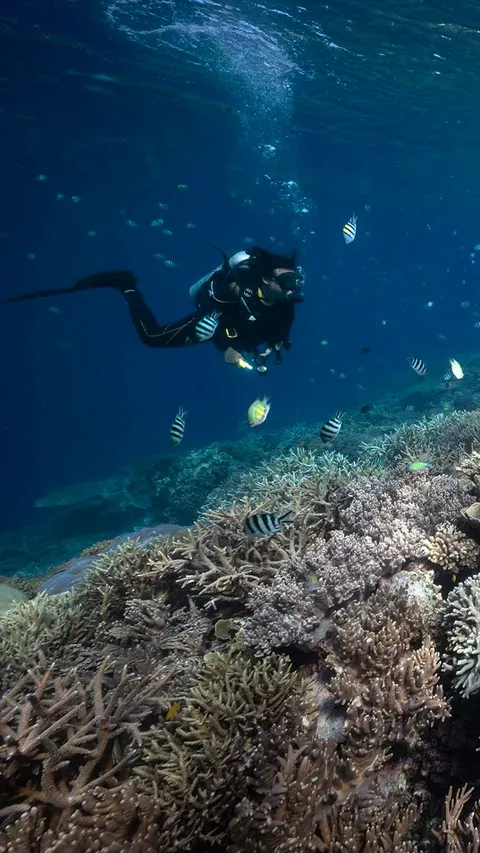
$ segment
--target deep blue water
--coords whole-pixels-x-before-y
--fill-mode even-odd
[[[27,290],[67,286],[80,277],[107,268],[133,269],[159,321],[173,319],[191,311],[187,287],[219,262],[208,240],[234,253],[250,238],[257,245],[298,248],[307,279],[305,304],[298,306],[291,352],[263,378],[228,367],[209,343],[189,350],[149,350],[138,340],[120,296],[114,292],[91,292],[0,307],[0,381],[1,529],[16,528],[35,519],[33,500],[71,482],[107,477],[134,460],[169,451],[168,429],[179,404],[190,411],[184,449],[238,436],[249,403],[261,392],[272,397],[271,426],[323,419],[338,407],[349,410],[371,401],[411,374],[404,361],[408,351],[432,362],[477,349],[480,336],[472,312],[461,308],[461,301],[479,299],[477,268],[469,254],[480,240],[479,125],[478,116],[480,14],[473,5],[426,3],[403,7],[375,0],[366,10],[358,3],[256,4],[242,0],[229,8],[206,2],[29,2],[6,0],[0,14],[0,248],[2,297]],[[354,210],[359,216],[355,243],[346,246],[341,229]],[[358,354],[365,345],[373,348],[368,358]],[[156,218],[164,218],[162,229],[149,225]]]

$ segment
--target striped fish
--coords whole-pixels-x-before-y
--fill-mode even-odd
[[[183,439],[184,435],[185,427],[185,419],[187,412],[180,407],[177,414],[174,419],[170,429],[170,439],[172,444],[176,445],[180,444]]]
[[[251,515],[247,517],[244,523],[243,530],[247,536],[260,537],[269,535],[280,531],[283,522],[286,521],[293,511],[289,509],[281,513],[260,513]]]
[[[342,425],[342,419],[346,413],[337,410],[334,417],[331,418],[322,425],[320,432],[320,437],[323,442],[326,443],[330,442],[337,438]]]
[[[343,229],[343,233],[345,241],[348,244],[354,241],[356,236],[356,230],[357,216],[353,213],[349,221],[344,225]]]
[[[427,370],[426,366],[423,360],[419,358],[414,357],[409,354],[407,360],[410,365],[420,376],[424,376],[426,374]]]
[[[219,319],[221,315],[221,312],[215,310],[198,321],[195,327],[195,333],[198,340],[203,341],[209,340],[214,334],[217,328]]]

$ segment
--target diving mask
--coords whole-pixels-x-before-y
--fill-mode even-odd
[[[302,290],[303,276],[297,271],[289,270],[285,270],[273,274],[272,279],[272,283],[263,281],[268,285],[269,294],[275,300],[284,300],[297,303],[302,302],[304,298],[304,294]]]

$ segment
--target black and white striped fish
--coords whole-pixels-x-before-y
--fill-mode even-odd
[[[357,216],[353,213],[350,219],[343,227],[343,233],[345,241],[348,244],[354,241],[356,234],[356,230]]]
[[[291,514],[293,510],[289,509],[279,513],[260,513],[251,515],[247,517],[244,523],[243,530],[246,535],[256,537],[266,536],[280,531],[282,525],[288,518]]]
[[[409,354],[407,360],[410,365],[420,376],[424,376],[427,372],[427,368],[423,360],[419,358],[413,356]]]
[[[170,439],[172,444],[176,445],[180,444],[183,439],[184,435],[185,427],[185,419],[187,412],[180,407],[179,408],[178,412],[173,421],[170,430]]]
[[[320,432],[320,437],[323,442],[326,443],[330,442],[337,438],[342,425],[342,419],[346,413],[337,410],[334,417],[331,418],[322,425]]]
[[[213,311],[198,321],[195,327],[195,332],[196,336],[199,341],[205,341],[210,339],[216,331],[221,312],[217,311]]]

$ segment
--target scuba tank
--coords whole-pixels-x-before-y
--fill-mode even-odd
[[[210,280],[213,274],[223,269],[226,274],[231,270],[242,264],[248,262],[250,255],[244,251],[241,251],[234,254],[228,260],[225,255],[225,261],[223,265],[218,266],[189,287],[189,295],[194,301],[198,292],[205,283]]]

